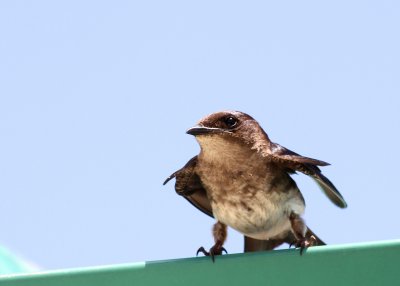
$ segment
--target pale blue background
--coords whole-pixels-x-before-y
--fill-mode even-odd
[[[398,185],[400,102],[400,1],[200,1],[196,3],[185,1],[1,1],[0,9],[0,243],[46,269],[176,258],[193,256],[199,246],[210,247],[213,243],[210,231],[213,221],[175,194],[172,183],[162,187],[163,180],[199,151],[196,141],[184,132],[206,114],[225,109],[246,111],[258,120],[274,141],[301,154],[331,162],[323,171],[336,185],[348,202],[349,208],[343,211],[330,203],[311,180],[301,174],[295,177],[303,192],[308,206],[305,218],[314,231],[331,244],[400,238],[399,207],[400,189]],[[226,247],[230,253],[242,251],[242,236],[231,229]]]

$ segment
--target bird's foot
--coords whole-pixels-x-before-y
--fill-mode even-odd
[[[209,251],[207,251],[203,248],[205,247],[201,247],[197,250],[196,254],[197,256],[200,252],[202,253],[206,256],[210,256],[213,262],[215,261],[215,256],[218,255],[222,255],[222,254],[224,251],[227,255],[227,252],[225,248],[217,244],[212,247],[211,247]]]
[[[309,238],[303,238],[299,239],[296,241],[290,244],[289,247],[290,248],[293,246],[297,247],[295,248],[300,248],[300,255],[302,255],[303,251],[309,247],[314,245],[317,240],[316,240],[315,236],[311,235]]]

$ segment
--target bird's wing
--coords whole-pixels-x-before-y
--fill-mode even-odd
[[[302,156],[278,144],[271,142],[270,149],[267,154],[271,156],[272,160],[287,167],[291,171],[299,171],[313,178],[323,191],[334,204],[342,208],[348,207],[345,200],[330,180],[323,175],[320,170],[317,166],[325,166],[330,165],[323,161],[318,160]]]
[[[191,204],[204,213],[209,216],[213,218],[212,210],[211,205],[207,197],[206,193],[204,189],[197,191],[191,195],[185,197]]]
[[[291,243],[295,242],[295,238],[292,232],[288,231],[285,235],[280,238],[265,240],[259,240],[255,239],[245,236],[244,245],[244,251],[247,252],[265,251],[272,250],[277,247],[284,243],[293,244]],[[314,236],[316,240],[314,246],[321,245],[325,245],[325,243],[313,232],[308,228],[306,233],[306,237]]]
[[[211,205],[209,201],[204,188],[199,177],[195,171],[195,167],[197,163],[197,155],[190,160],[188,162],[185,166],[168,177],[164,183],[164,185],[173,178],[176,178],[175,189],[178,194],[182,196],[186,199],[194,206],[201,211],[211,217],[213,217]]]

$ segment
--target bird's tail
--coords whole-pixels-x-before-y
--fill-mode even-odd
[[[314,236],[316,240],[314,246],[325,245],[327,244],[319,238],[310,228],[307,228],[306,237]]]
[[[295,238],[292,232],[288,232],[286,236],[283,237],[278,239],[260,240],[255,239],[245,236],[244,243],[244,252],[248,252],[265,251],[272,250],[277,247],[283,244],[284,243],[292,244],[295,240]],[[306,237],[309,237],[314,236],[315,238],[314,246],[327,245],[309,228],[307,228]]]

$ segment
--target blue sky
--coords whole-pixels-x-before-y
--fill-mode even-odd
[[[332,180],[348,202],[349,207],[343,210],[334,206],[308,177],[301,175],[294,176],[307,202],[305,218],[309,226],[328,243],[333,244],[400,238],[400,232],[397,211],[400,199],[400,189],[397,184],[400,138],[400,77],[399,2],[395,1],[249,1],[202,1],[197,3],[184,1],[7,1],[0,4],[0,243],[45,269],[50,269],[187,257],[193,256],[199,246],[210,247],[213,242],[211,231],[212,221],[174,193],[173,183],[162,186],[164,179],[199,151],[196,141],[184,132],[206,114],[225,109],[243,110],[258,120],[272,140],[303,155],[331,162],[322,172]],[[242,252],[242,236],[230,229],[226,248],[231,253]]]

